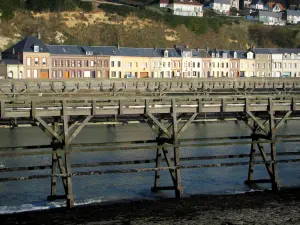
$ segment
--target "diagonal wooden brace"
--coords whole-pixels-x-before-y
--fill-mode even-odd
[[[69,142],[70,144],[73,140],[79,133],[90,120],[90,119],[94,116],[90,115],[86,117],[84,121],[79,125],[81,126],[78,126],[76,130],[71,134],[69,136]],[[69,129],[70,131],[70,128]]]
[[[265,126],[261,123],[257,117],[255,117],[251,111],[247,111],[247,113],[256,123],[267,135],[268,133],[268,132]]]
[[[286,114],[280,121],[276,126],[275,128],[275,132],[279,129],[290,115],[291,115],[292,111],[288,111]]]
[[[192,122],[196,117],[198,114],[199,113],[194,113],[189,119],[180,129],[178,132],[178,137],[179,137],[181,133],[185,131],[187,128]]]
[[[56,134],[58,133],[56,132],[49,126],[48,125],[43,119],[39,117],[35,117],[35,119],[39,122],[41,126],[40,126],[43,130],[45,129],[49,132],[50,132],[51,135],[56,138],[59,142],[63,143],[63,140],[60,135]]]
[[[158,121],[158,120],[155,116],[154,117],[152,113],[148,112],[148,114],[147,114],[153,121],[164,133],[165,134],[170,138],[172,137],[167,128],[166,129],[162,123]]]

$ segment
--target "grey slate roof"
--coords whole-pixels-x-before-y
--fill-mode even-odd
[[[254,51],[255,53],[260,54],[286,54],[284,53],[292,54],[290,53],[298,54],[300,53],[300,49],[294,48],[296,49],[286,48],[256,48]]]
[[[52,54],[69,55],[67,54],[78,55],[83,55],[83,50],[80,46],[70,45],[47,45],[47,49],[48,48],[50,53]]]
[[[282,12],[278,12],[277,14],[277,12],[263,11],[260,10],[258,14],[259,14],[259,16],[271,17],[278,18],[282,18],[283,14]]]
[[[287,16],[300,16],[300,10],[286,10]]]
[[[231,4],[231,0],[213,0],[214,3],[227,4],[231,5],[229,4]]]
[[[37,38],[38,37],[28,36],[16,44],[4,51],[5,52],[13,52],[13,48],[16,53],[21,52],[19,53],[26,52],[33,52],[33,46],[35,45],[39,46],[39,52],[49,52],[48,48],[47,47],[43,42],[43,41]]]
[[[16,59],[3,59],[2,58],[1,63],[4,63],[6,65],[17,65],[22,63],[20,62]]]
[[[238,53],[237,54],[237,58],[239,59],[243,59],[247,57],[246,56],[247,51],[237,50],[212,50],[207,53],[210,55],[211,58],[213,52],[214,53],[218,53],[220,54],[220,58],[223,58],[223,53],[227,53],[227,58],[234,58],[234,52]]]

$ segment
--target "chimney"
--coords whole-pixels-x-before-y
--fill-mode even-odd
[[[117,49],[120,49],[120,45],[118,43],[117,45]]]
[[[12,51],[13,55],[15,55],[15,49],[14,47]]]
[[[209,51],[209,47],[207,45],[205,49],[206,51],[207,53]]]
[[[183,47],[188,48],[189,48],[189,46],[187,44]]]
[[[175,43],[174,45],[174,49],[177,49],[177,45]]]

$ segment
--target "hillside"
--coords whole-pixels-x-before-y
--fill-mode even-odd
[[[12,43],[28,35],[36,35],[38,31],[41,33],[42,38],[46,43],[57,44],[106,45],[114,45],[118,43],[122,46],[143,47],[170,47],[175,44],[180,45],[188,45],[193,47],[204,48],[204,47],[230,49],[244,49],[254,45],[258,47],[298,47],[300,43],[299,27],[267,27],[260,24],[253,24],[238,18],[226,18],[222,17],[212,18],[208,17],[204,18],[182,17],[172,15],[158,8],[151,6],[140,8],[108,4],[101,4],[99,9],[95,9],[90,12],[83,12],[79,9],[65,12],[35,12],[24,10],[16,10],[14,18],[7,20],[3,20],[0,24],[0,48],[3,49]]]

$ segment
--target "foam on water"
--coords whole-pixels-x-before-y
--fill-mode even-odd
[[[30,211],[34,211],[50,209],[57,208],[66,207],[66,203],[64,201],[60,202],[52,202],[42,201],[44,202],[40,202],[29,204],[24,204],[20,206],[0,206],[0,214],[7,214],[25,212]],[[88,199],[76,202],[75,203],[76,206],[81,205],[85,205],[102,202],[101,198],[95,198],[93,199]]]

